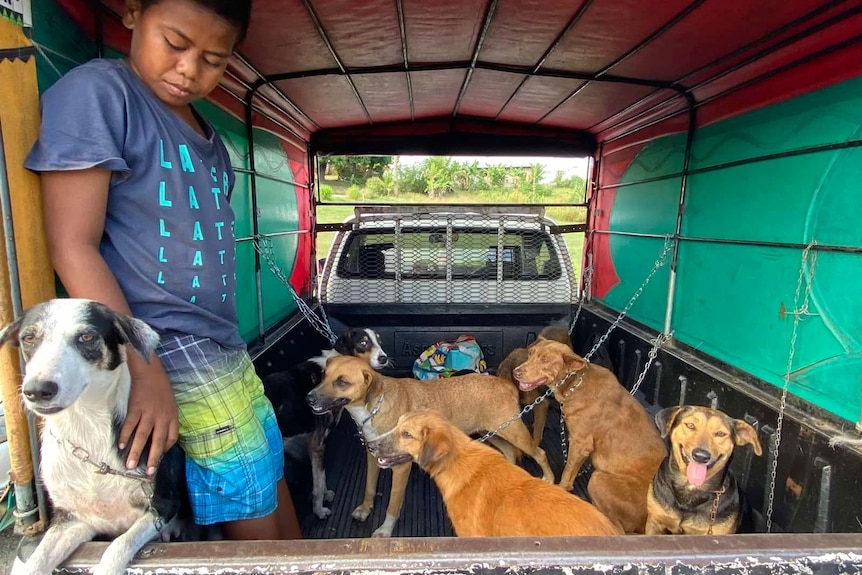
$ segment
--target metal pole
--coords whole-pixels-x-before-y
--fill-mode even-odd
[[[687,186],[693,142],[696,129],[697,114],[695,97],[689,92],[684,92],[689,112],[689,122],[685,145],[683,166],[681,178],[677,218],[673,237],[674,245],[670,271],[666,311],[663,333],[666,337],[670,336],[671,330],[677,275],[681,231],[687,193]]]
[[[29,412],[26,417],[26,425],[29,442],[31,460],[33,468],[33,480],[19,481],[13,476],[16,505],[16,516],[23,531],[35,524],[47,522],[48,517],[46,499],[39,481],[35,480],[39,475],[39,442],[33,415]],[[10,190],[6,165],[5,147],[3,137],[2,122],[0,122],[0,211],[2,211],[5,245],[13,318],[18,319],[23,313],[23,308],[14,232]],[[12,440],[9,447],[14,449],[16,441]],[[23,357],[18,359],[23,366]],[[4,401],[4,406],[10,405]]]
[[[258,87],[256,85],[248,90],[245,104],[246,106],[245,112],[247,143],[249,155],[249,166],[253,235],[257,240],[259,236],[258,205],[257,200],[257,173],[256,169],[252,103]],[[258,305],[258,334],[261,340],[265,339],[265,326],[263,306],[262,270],[260,253],[255,248],[254,253],[256,290]]]

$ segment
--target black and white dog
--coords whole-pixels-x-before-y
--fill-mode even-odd
[[[263,379],[265,393],[272,403],[283,438],[287,458],[300,461],[310,458],[312,475],[312,510],[317,517],[324,519],[330,515],[331,510],[323,505],[332,500],[335,492],[327,489],[324,460],[326,439],[341,417],[341,410],[321,415],[314,415],[305,399],[306,394],[319,384],[328,359],[340,355],[350,355],[365,358],[374,369],[381,369],[389,366],[390,360],[381,346],[378,334],[370,329],[357,328],[348,331],[338,338],[332,350],[324,350],[320,356],[314,357],[287,370],[274,373]]]
[[[166,540],[177,525],[178,515],[189,511],[183,452],[175,446],[165,454],[153,478],[145,476],[147,453],[143,454],[137,470],[125,470],[126,453],[117,448],[119,429],[126,415],[131,380],[126,361],[127,345],[147,359],[158,344],[158,336],[145,322],[114,312],[102,304],[82,299],[56,299],[33,306],[16,321],[0,331],[0,345],[10,342],[20,347],[25,363],[22,393],[26,407],[45,420],[42,435],[41,474],[55,511],[50,527],[27,561],[16,558],[11,575],[48,575],[83,543],[99,536],[114,538],[92,572],[96,575],[119,575],[142,546],[159,536]]]

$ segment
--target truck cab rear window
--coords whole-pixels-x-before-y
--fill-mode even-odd
[[[497,280],[500,273],[503,280],[558,280],[562,274],[558,255],[548,234],[527,230],[506,230],[502,236],[495,230],[457,230],[448,235],[445,229],[400,229],[397,237],[395,231],[370,231],[353,234],[344,250],[338,263],[337,273],[339,277],[370,279],[426,279]]]

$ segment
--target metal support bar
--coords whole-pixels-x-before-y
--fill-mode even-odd
[[[485,40],[496,9],[498,0],[489,0],[483,21],[483,25],[475,46],[469,67],[468,68],[453,109],[453,116],[457,116],[462,100],[465,95],[477,63],[480,52]],[[405,66],[407,65],[405,59]]]
[[[272,74],[255,81],[250,88],[257,90],[262,85],[287,80],[324,76],[339,75],[349,77],[355,75],[389,74],[403,72],[417,72],[467,70],[473,64],[469,61],[451,61],[447,62],[425,63],[407,65],[401,64],[344,68],[330,68]],[[478,69],[522,75],[626,84],[676,90],[677,86],[671,82],[628,77],[606,74],[598,78],[595,73],[591,73],[544,68],[534,73],[531,67],[477,61],[474,68]]]
[[[257,174],[255,158],[253,114],[252,102],[257,88],[252,87],[247,94],[245,116],[248,148],[251,200],[253,234],[256,238],[259,234],[259,226],[257,196]],[[263,300],[261,258],[259,251],[254,249],[254,264],[255,278],[258,307],[258,334],[261,340],[265,339],[265,326],[263,310]]]
[[[403,6],[403,0],[396,0],[396,6],[399,24],[399,28],[402,47],[402,56],[405,68],[409,68],[408,49],[406,29]],[[405,72],[411,116],[411,121],[415,120],[415,105],[413,93],[412,79],[410,73]]]
[[[854,533],[799,534],[759,534],[707,536],[559,537],[509,539],[503,538],[413,538],[276,541],[269,542],[237,541],[227,545],[222,542],[148,545],[130,567],[131,572],[151,573],[194,574],[203,570],[230,575],[237,573],[281,573],[288,571],[301,575],[325,572],[352,575],[480,572],[486,575],[504,575],[514,572],[545,575],[619,573],[665,574],[714,574],[747,573],[754,575],[777,573],[788,575],[840,573],[858,573],[862,565],[862,535]],[[98,562],[108,543],[86,543],[63,568],[69,573],[89,572]]]
[[[585,0],[551,44],[540,57],[533,68],[531,74],[536,74],[550,55],[559,45],[572,29],[582,18],[594,0]],[[499,118],[505,109],[516,96],[530,78],[530,75],[526,75],[522,80],[502,106],[495,116],[495,120]]]
[[[809,247],[807,244],[788,242],[775,242],[752,240],[744,240],[717,238],[703,238],[680,235],[679,240],[683,241],[752,246],[757,246],[775,248],[783,248],[799,250]],[[818,243],[810,246],[811,251],[817,251],[839,253],[862,254],[862,246],[844,246]],[[593,229],[590,233],[644,238],[653,239],[665,239],[665,235],[660,234],[606,230],[597,230]]]
[[[232,167],[234,172],[239,173],[254,175],[260,178],[284,184],[307,189],[310,187],[306,184],[301,184],[297,182],[260,172],[254,171],[250,169],[236,167]]]
[[[688,91],[685,95],[689,112],[688,127],[684,153],[682,175],[681,179],[676,223],[673,238],[674,243],[670,269],[668,292],[663,335],[670,338],[676,285],[681,230],[687,196],[688,175],[692,152],[692,148],[697,125],[696,102],[692,93]]]
[[[26,425],[33,476],[23,481],[19,478],[13,477],[18,522],[24,531],[29,527],[48,521],[46,497],[40,482],[36,480],[39,474],[39,442],[35,424],[32,414],[27,414]],[[0,122],[0,213],[2,213],[5,250],[9,280],[10,296],[14,320],[23,315],[23,310],[16,244],[15,240],[11,199],[11,192],[9,187],[2,122]],[[23,438],[10,435],[8,441],[13,449]],[[23,366],[23,358],[18,359]]]
[[[735,85],[723,91],[698,102],[697,107],[702,106],[755,84],[804,64],[812,62],[818,59],[847,48],[862,41],[862,33],[844,41],[800,58],[780,67],[771,69],[767,72]],[[603,140],[609,143],[619,140],[637,132],[672,119],[684,111],[678,110],[660,117],[610,138]],[[707,84],[712,80],[700,83],[698,87]],[[630,121],[639,116],[635,116],[625,121]],[[602,131],[606,132],[613,128],[608,128]]]
[[[843,142],[810,146],[791,150],[736,160],[699,168],[691,169],[686,173],[690,176],[719,170],[733,168],[750,164],[810,154],[862,147],[862,139],[854,139]],[[668,175],[605,186],[605,188],[617,188],[663,181],[681,177],[683,172]]]
[[[373,124],[373,120],[354,82],[346,73],[346,69],[337,53],[315,11],[309,0],[301,0],[312,21],[314,26],[338,67],[342,75],[345,75],[348,83],[364,113],[367,119],[369,124]]]

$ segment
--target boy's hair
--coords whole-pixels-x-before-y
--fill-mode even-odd
[[[192,2],[216,14],[237,27],[239,31],[238,43],[244,39],[249,25],[252,1],[250,0],[191,0]],[[140,0],[141,11],[144,11],[151,6],[159,3],[162,0]]]

